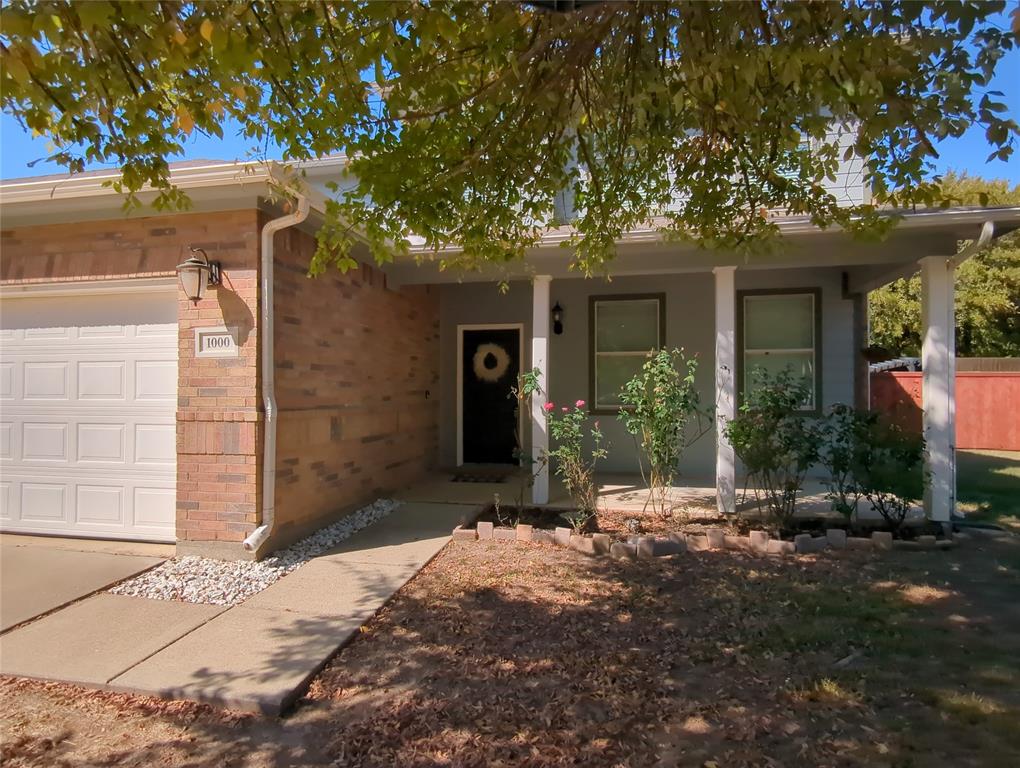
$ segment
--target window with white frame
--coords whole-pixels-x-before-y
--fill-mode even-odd
[[[809,394],[803,405],[803,411],[817,411],[820,397],[819,352],[819,315],[820,293],[814,289],[783,292],[741,292],[741,389],[743,393],[749,392],[755,384],[755,371],[762,370],[773,376],[785,370],[802,379],[808,388]]]
[[[649,295],[595,296],[590,299],[591,379],[590,403],[594,410],[618,410],[623,404],[619,396],[623,386],[640,371],[649,353],[662,348],[664,341],[664,316],[665,294]]]

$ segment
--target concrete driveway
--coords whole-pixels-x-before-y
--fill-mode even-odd
[[[0,632],[52,611],[161,563],[173,554],[173,545],[162,545],[63,539],[5,534],[0,536]]]

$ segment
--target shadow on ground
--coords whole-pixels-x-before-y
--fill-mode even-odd
[[[670,562],[620,564],[536,545],[452,544],[390,603],[313,683],[309,694],[285,720],[240,716],[193,704],[173,704],[9,680],[0,687],[0,706],[4,706],[3,765],[109,766],[485,765],[776,765],[1003,766],[1020,764],[1020,657],[1020,538],[975,538],[954,552],[847,553],[784,561],[735,552],[693,553]],[[307,626],[274,638],[275,650],[266,663],[287,663]]]

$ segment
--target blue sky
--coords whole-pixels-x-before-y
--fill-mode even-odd
[[[984,162],[990,151],[980,127],[976,125],[960,138],[946,140],[937,144],[940,156],[936,163],[936,171],[940,174],[952,169],[990,178],[1005,178],[1013,184],[1020,184],[1020,146],[1008,164],[1001,161]],[[46,139],[27,135],[13,118],[4,113],[0,116],[0,178],[6,179],[63,172],[61,167],[44,159],[49,152]],[[224,139],[194,135],[187,143],[185,153],[180,159],[245,159],[249,157],[250,143],[240,135],[236,125],[224,125]],[[1020,49],[1014,49],[1007,54],[999,64],[992,88],[1002,91],[1011,116],[1020,118]],[[270,152],[270,157],[279,157],[279,153]],[[1003,26],[1009,22],[1004,15]]]

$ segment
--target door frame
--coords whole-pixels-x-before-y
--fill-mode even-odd
[[[457,339],[457,347],[456,410],[457,414],[456,445],[456,466],[464,466],[463,451],[463,357],[464,331],[485,330],[517,330],[519,343],[519,370],[524,370],[524,323],[482,323],[480,324],[460,324],[456,325]],[[523,435],[524,414],[522,410],[519,414],[518,423],[518,434]]]

